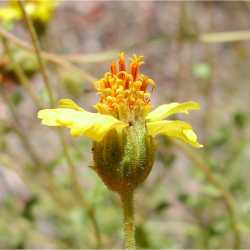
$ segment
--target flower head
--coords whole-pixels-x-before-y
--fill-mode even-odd
[[[113,190],[121,192],[130,188],[134,189],[146,178],[152,168],[155,148],[153,142],[153,138],[157,135],[161,134],[178,139],[195,147],[203,147],[197,142],[197,137],[190,124],[179,120],[164,120],[168,117],[176,113],[183,113],[187,114],[189,110],[196,110],[200,108],[199,104],[195,102],[173,103],[160,105],[152,111],[149,88],[152,90],[156,88],[154,81],[147,76],[140,73],[140,67],[143,63],[143,57],[135,55],[131,58],[128,70],[126,70],[126,66],[124,53],[120,53],[118,63],[112,62],[110,69],[101,79],[95,82],[95,86],[100,99],[94,107],[97,109],[97,113],[87,112],[71,100],[67,99],[63,99],[59,101],[59,108],[53,109],[45,109],[38,112],[38,118],[42,119],[43,125],[52,126],[65,127],[70,128],[72,136],[85,136],[93,140],[93,150],[95,165],[95,169],[107,185]]]
[[[140,73],[139,71],[140,67],[143,63],[143,57],[135,55],[130,59],[131,63],[130,63],[128,71],[126,71],[126,65],[125,60],[124,53],[120,53],[118,63],[118,68],[114,60],[111,65],[110,71],[105,74],[104,77],[99,80],[95,83],[98,95],[100,96],[100,100],[95,106],[99,113],[111,115],[125,122],[132,122],[138,119],[143,119],[147,113],[151,108],[150,98],[150,94],[148,91],[148,87],[151,86],[155,89],[155,85],[154,81],[147,76]]]

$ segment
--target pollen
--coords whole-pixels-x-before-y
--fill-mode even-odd
[[[126,69],[125,55],[122,51],[119,55],[118,62],[113,61],[110,67],[110,71],[105,73],[104,76],[95,83],[96,89],[99,96],[99,102],[95,106],[95,107],[99,113],[111,115],[121,120],[128,121],[132,121],[141,117],[143,117],[150,111],[151,107],[151,92],[155,89],[156,85],[152,79],[145,75],[140,73],[140,66],[144,63],[143,56],[133,55],[130,59],[130,63]]]

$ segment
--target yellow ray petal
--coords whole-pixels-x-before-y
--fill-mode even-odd
[[[162,120],[171,115],[177,113],[184,113],[188,114],[188,110],[196,110],[200,109],[200,105],[196,102],[191,102],[192,101],[188,102],[180,103],[176,103],[164,104],[159,106],[147,115],[146,119],[150,121],[153,121]]]
[[[65,127],[70,128],[71,136],[84,136],[88,137],[93,140],[97,141],[101,141],[107,132],[111,129],[115,127],[121,128],[127,126],[126,124],[122,122],[111,116],[96,113],[92,113],[84,111],[79,111],[71,109],[65,108],[59,108],[55,109],[46,109],[38,111],[38,118],[42,119],[42,125],[52,126]]]
[[[190,124],[187,123],[182,121],[176,120],[174,121],[160,121],[148,122],[147,125],[148,130],[150,135],[154,137],[159,134],[162,134],[170,137],[174,137],[181,140],[186,143],[190,144],[193,146],[199,148],[204,146],[200,144],[199,144],[197,140],[197,137]]]
[[[75,109],[73,110],[80,111],[86,111],[82,108],[72,100],[70,99],[60,99],[59,102],[59,107],[64,108]]]

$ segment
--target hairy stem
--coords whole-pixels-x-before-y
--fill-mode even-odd
[[[124,249],[131,250],[135,249],[136,248],[135,235],[134,215],[134,208],[133,191],[131,190],[127,191],[129,192],[125,192],[120,195],[121,197],[122,204],[124,217],[124,223],[123,221],[124,231]]]

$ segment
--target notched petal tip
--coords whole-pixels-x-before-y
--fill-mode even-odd
[[[196,140],[198,140],[197,136],[194,131],[190,128],[191,129],[185,129],[182,131],[187,140],[191,142],[189,143],[192,143],[192,146],[199,148],[203,147],[203,145],[198,143],[198,141]]]
[[[191,101],[189,102],[180,103],[174,102],[175,103],[164,104],[159,106],[147,115],[146,119],[150,121],[157,121],[162,120],[166,118],[171,115],[178,113],[182,113],[187,114],[189,113],[189,110],[196,110],[200,109],[200,104],[196,102]]]
[[[60,99],[58,103],[59,105],[59,107],[63,108],[67,108],[79,111],[84,111],[84,109],[82,108],[72,100],[70,99]]]
[[[193,131],[192,129],[185,129],[184,128],[183,133],[187,138],[188,139],[193,142],[196,142],[197,140],[197,136]]]
[[[37,114],[37,117],[40,119],[45,119],[49,117],[51,112],[51,109],[42,109],[44,110],[39,110]]]
[[[42,125],[53,126],[59,126],[59,124],[57,122],[56,117],[56,113],[55,109],[45,109],[38,111],[37,116],[40,120],[41,118],[41,123]]]
[[[193,130],[191,126],[191,125],[186,122],[177,120],[173,121],[160,121],[148,122],[147,125],[148,130],[150,135],[154,137],[159,134],[160,134],[171,137],[176,138],[184,142],[193,146],[193,147],[200,148],[204,146],[200,144],[199,144],[197,140],[197,136]]]

